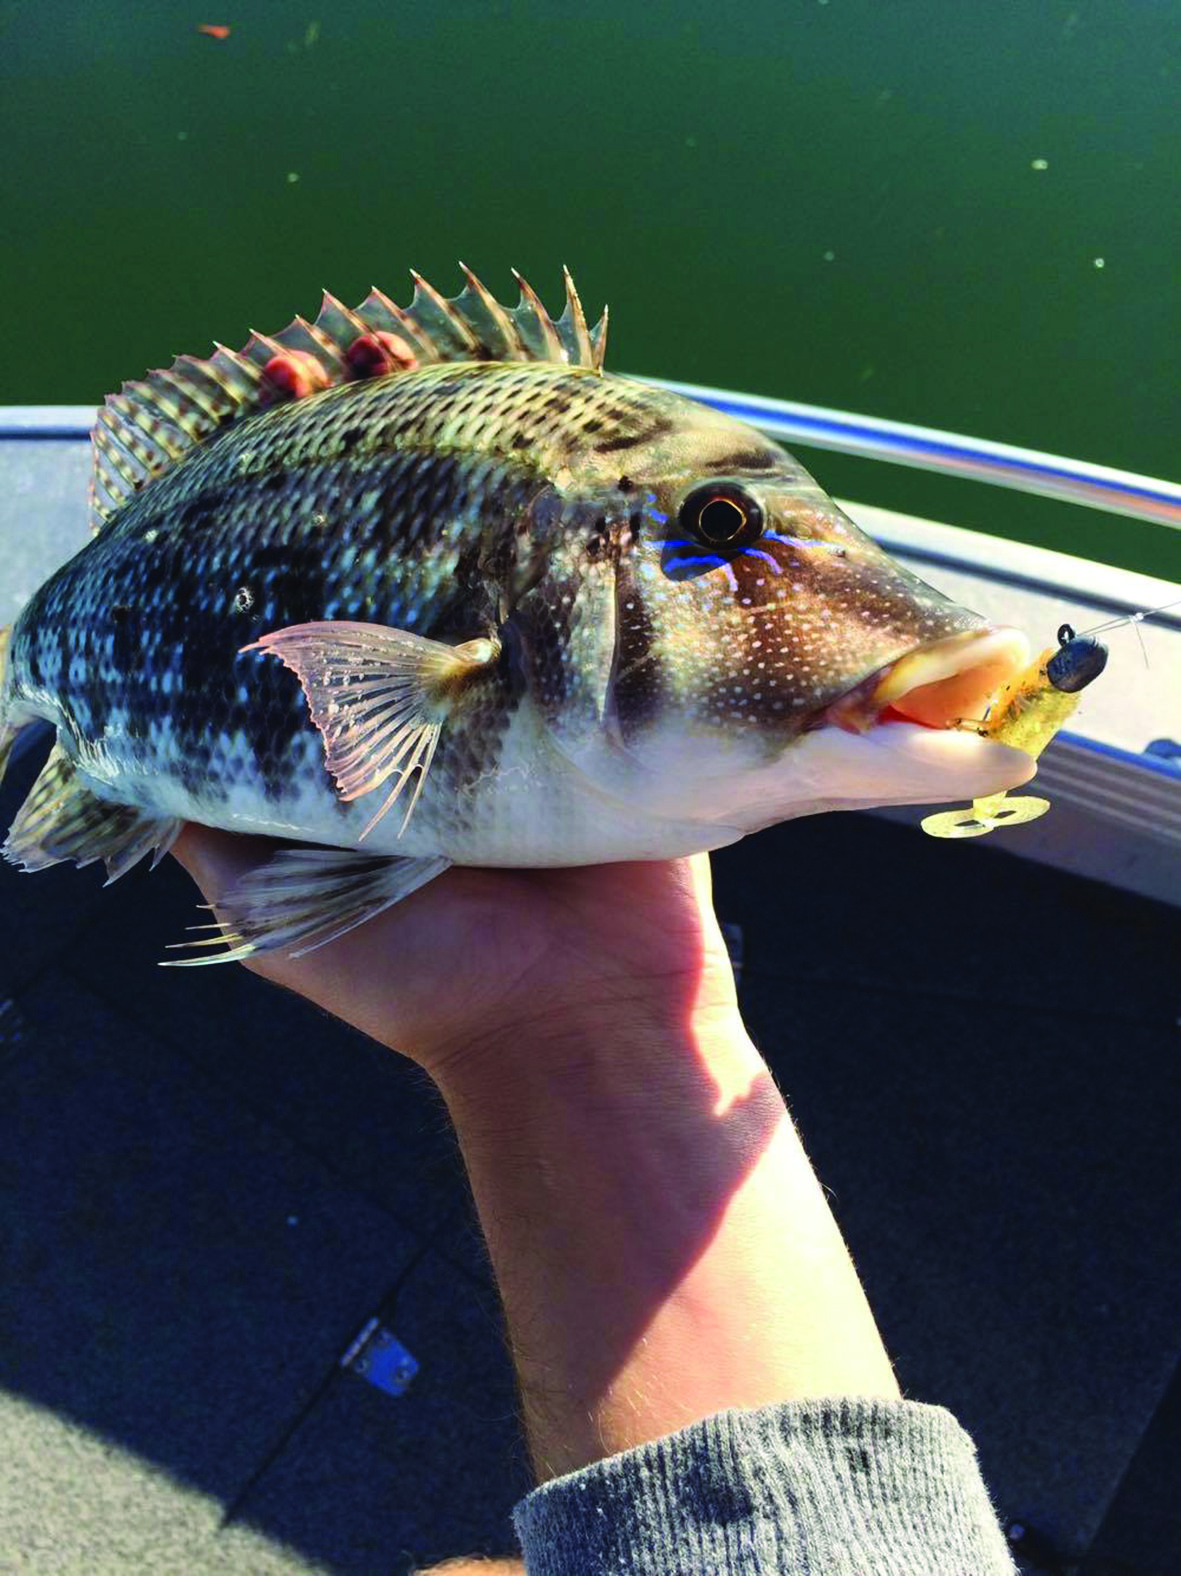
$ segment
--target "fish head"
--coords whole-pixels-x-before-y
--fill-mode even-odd
[[[642,792],[645,809],[654,815],[735,826],[743,831],[824,809],[944,802],[1013,788],[1034,774],[1031,758],[974,731],[993,695],[1029,661],[1029,643],[1020,631],[995,626],[922,581],[863,533],[790,455],[749,427],[684,399],[661,394],[665,423],[653,423],[653,437],[611,456],[565,524],[586,554],[572,600],[579,672],[600,728],[595,742],[570,713],[555,722],[563,748],[608,791]]]

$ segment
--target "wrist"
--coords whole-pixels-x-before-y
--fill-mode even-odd
[[[497,1117],[506,1105],[520,1112],[525,1104],[544,1109],[550,1100],[579,1107],[582,1120],[617,1120],[621,1110],[644,1112],[653,1105],[665,1116],[675,1115],[691,1086],[695,1108],[706,1092],[714,1103],[727,1103],[735,1088],[766,1070],[741,1021],[729,964],[715,976],[700,974],[681,980],[614,982],[602,999],[588,993],[576,1001],[539,1002],[535,1010],[503,1023],[488,1024],[437,1051],[428,1065],[462,1137],[486,1115]]]
[[[497,1042],[495,1055],[456,1061],[439,1080],[464,1154],[512,1337],[526,1425],[539,1475],[559,1473],[666,1433],[716,1411],[811,1395],[898,1393],[846,1250],[774,1082],[732,1007],[696,1001],[690,1013],[652,1015],[650,1000],[606,1024],[577,1016],[562,1023],[540,1020],[515,1043]]]

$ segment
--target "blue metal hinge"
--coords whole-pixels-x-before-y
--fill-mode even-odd
[[[396,1396],[403,1394],[419,1370],[418,1362],[390,1331],[381,1325],[378,1317],[373,1317],[365,1325],[340,1359],[341,1366],[349,1369],[386,1393]]]
[[[1143,753],[1156,759],[1162,760],[1181,769],[1181,743],[1168,738],[1160,738],[1152,741],[1146,745]]]

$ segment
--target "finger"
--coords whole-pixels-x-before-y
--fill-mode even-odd
[[[277,846],[271,839],[245,835],[188,823],[170,851],[192,877],[208,901],[215,901],[227,892],[244,874],[269,860]]]

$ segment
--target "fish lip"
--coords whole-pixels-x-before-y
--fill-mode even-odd
[[[979,630],[963,632],[917,646],[868,675],[824,710],[821,721],[860,734],[892,720],[883,715],[889,710],[895,718],[929,728],[952,729],[979,723],[985,710],[1002,686],[1028,664],[1032,651],[1024,633],[1010,626],[989,626]]]
[[[945,803],[958,798],[972,798],[1009,791],[1028,782],[1037,773],[1037,760],[1018,748],[981,736],[975,729],[936,728],[901,720],[870,731],[867,742],[908,763],[920,774],[920,787],[875,800],[881,804]]]

